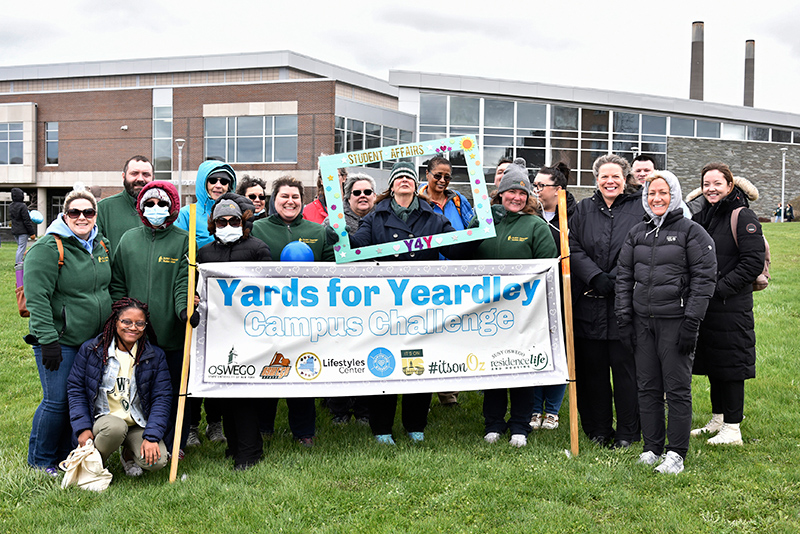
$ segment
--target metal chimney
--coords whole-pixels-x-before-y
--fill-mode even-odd
[[[689,98],[696,100],[703,100],[703,82],[704,60],[704,24],[701,20],[692,24],[691,62],[690,87],[690,93]]]
[[[745,63],[744,86],[744,106],[749,107],[754,107],[754,66],[755,44],[755,40],[747,40],[745,50]]]

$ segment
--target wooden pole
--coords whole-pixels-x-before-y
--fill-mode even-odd
[[[185,327],[185,336],[182,369],[177,412],[170,470],[169,481],[171,484],[176,480],[182,431],[182,424],[185,410],[188,375],[191,357],[192,331],[190,320],[194,312],[196,236],[196,204],[189,205],[190,214],[189,231],[188,270],[187,319]]]
[[[562,283],[566,339],[567,361],[569,381],[570,440],[572,456],[579,456],[579,439],[576,382],[573,328],[570,261],[566,201],[566,191],[562,188],[558,193],[558,209],[560,237]]]

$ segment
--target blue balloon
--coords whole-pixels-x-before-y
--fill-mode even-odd
[[[298,241],[294,241],[287,244],[283,249],[281,253],[280,260],[290,262],[314,262],[314,254],[310,246],[305,243]]]
[[[40,224],[44,221],[44,217],[43,216],[40,212],[36,210],[33,210],[29,212],[29,214],[32,222],[36,224]]]

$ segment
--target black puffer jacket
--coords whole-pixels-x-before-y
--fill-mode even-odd
[[[707,230],[715,242],[718,274],[715,293],[710,301],[706,317],[701,325],[693,370],[694,374],[708,375],[723,380],[742,380],[755,377],[755,339],[753,309],[752,283],[763,270],[765,254],[765,247],[761,226],[754,212],[748,208],[749,203],[743,190],[736,185],[731,193],[716,204],[709,204],[692,218]],[[743,207],[739,215],[737,230],[738,248],[733,238],[731,227],[731,212],[738,207]]]
[[[701,321],[705,315],[709,300],[714,291],[716,276],[716,257],[712,239],[701,226],[685,218],[681,208],[668,213],[659,229],[651,221],[639,223],[631,229],[619,255],[615,306],[618,323],[623,326],[632,322],[634,313],[640,317],[679,318],[687,317]]]
[[[9,208],[9,217],[11,220],[11,228],[13,236],[24,235],[33,235],[37,232],[30,218],[28,209],[24,203],[24,192],[19,188],[12,188],[11,193],[12,202]]]
[[[199,250],[197,259],[198,263],[221,262],[272,261],[271,253],[268,245],[261,240],[250,235],[253,224],[252,219],[253,205],[246,197],[232,193],[226,193],[215,201],[210,211],[209,222],[209,233],[215,237],[214,241],[204,246]],[[217,239],[215,235],[216,230],[213,225],[213,211],[219,202],[226,199],[235,201],[243,213],[243,236],[233,243],[226,244]]]
[[[614,307],[614,294],[603,297],[595,294],[590,285],[593,278],[602,272],[616,278],[618,256],[627,235],[631,228],[643,220],[644,214],[640,189],[633,193],[619,195],[609,209],[600,193],[596,191],[593,196],[578,203],[573,214],[569,219],[570,234],[569,238],[571,259],[574,325],[574,336],[589,339],[614,340],[619,339]]]

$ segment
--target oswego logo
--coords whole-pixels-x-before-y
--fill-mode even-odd
[[[319,359],[315,354],[308,352],[300,355],[297,359],[295,365],[295,369],[299,376],[305,380],[312,380],[318,377],[322,369],[321,363]]]
[[[260,374],[262,379],[282,379],[289,375],[290,369],[290,361],[280,353],[276,352],[270,364],[266,366],[264,366]]]

